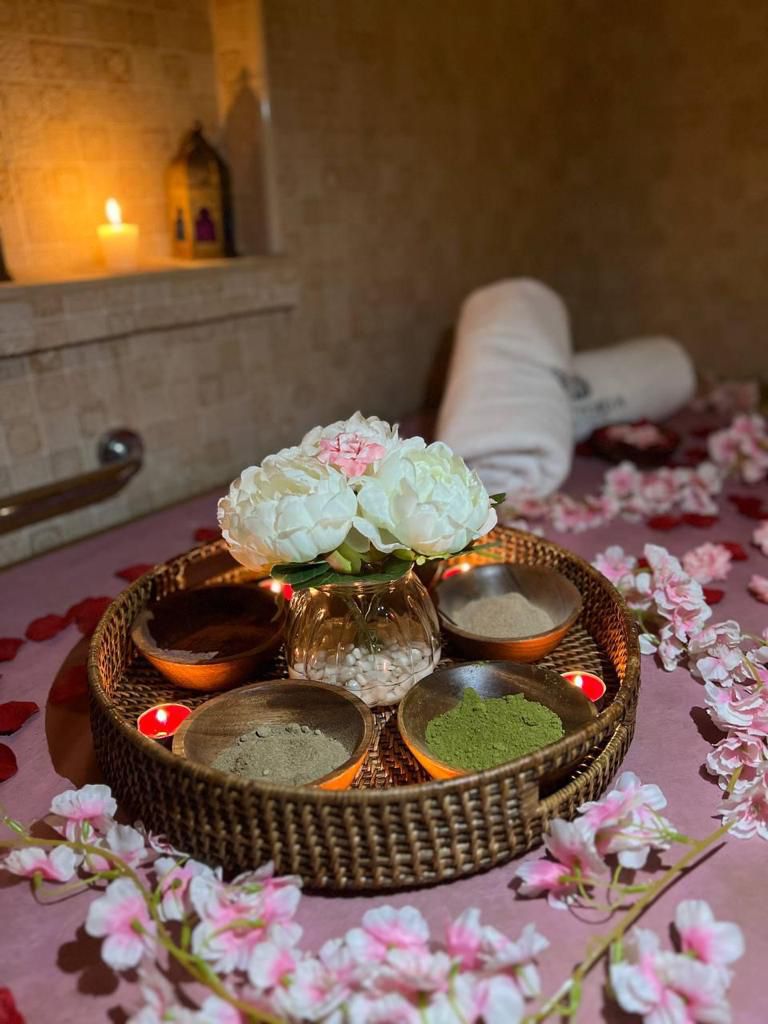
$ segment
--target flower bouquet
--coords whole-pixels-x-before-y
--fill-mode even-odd
[[[465,550],[496,525],[495,506],[503,496],[489,497],[478,477],[446,444],[428,444],[421,438],[400,439],[396,426],[358,412],[351,419],[312,429],[298,445],[267,457],[260,466],[246,468],[219,503],[218,515],[222,533],[234,558],[252,570],[270,566],[273,577],[290,585],[296,593],[291,601],[286,650],[290,674],[347,686],[373,705],[399,700],[413,683],[432,669],[440,656],[436,615],[427,594],[412,570],[414,565],[451,556]]]

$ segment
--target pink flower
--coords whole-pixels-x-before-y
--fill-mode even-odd
[[[735,685],[728,689],[724,689],[713,683],[705,683],[705,700],[709,709],[708,713],[713,722],[725,732],[736,729],[758,736],[768,735],[768,693],[764,687],[746,687]]]
[[[754,531],[752,537],[752,541],[761,551],[764,555],[768,556],[768,520],[764,520],[760,524]]]
[[[735,731],[713,746],[706,759],[706,768],[709,773],[718,777],[718,783],[722,789],[727,790],[734,772],[739,772],[739,778],[736,784],[737,790],[746,786],[755,779],[761,765],[768,763],[768,747],[765,737],[755,737],[745,732]]]
[[[135,867],[143,863],[148,857],[148,852],[144,844],[144,837],[139,831],[130,826],[115,823],[108,827],[105,838],[92,841],[92,845],[104,847],[118,856],[131,867]],[[88,854],[85,859],[85,866],[92,872],[108,871],[114,867],[114,862],[108,858],[92,854]]]
[[[615,545],[608,548],[603,552],[598,554],[592,564],[600,572],[612,583],[617,584],[626,577],[631,576],[638,560],[633,556],[625,553],[622,547]]]
[[[37,847],[26,847],[11,851],[0,864],[7,871],[17,876],[31,878],[37,875],[48,881],[68,882],[75,874],[82,857],[68,847],[60,846],[48,851]]]
[[[155,862],[154,867],[156,874],[158,887],[162,893],[159,909],[161,919],[165,921],[182,921],[188,912],[185,898],[192,878],[202,876],[212,878],[219,878],[208,866],[191,859],[180,862],[171,857],[160,857]]]
[[[93,831],[106,832],[112,823],[112,819],[117,809],[117,805],[107,785],[88,784],[77,790],[68,790],[55,797],[51,804],[51,812],[65,819],[63,830],[59,829],[69,841],[87,841],[93,835]]]
[[[768,578],[754,573],[750,579],[748,586],[750,593],[760,601],[764,603],[768,603]]]
[[[737,472],[746,483],[758,483],[764,479],[768,470],[768,437],[765,418],[757,414],[735,416],[729,427],[710,435],[707,441],[711,459],[726,472]]]
[[[278,929],[272,940],[262,941],[252,950],[248,965],[248,976],[251,983],[257,990],[263,991],[282,986],[287,986],[301,959],[301,955],[291,940],[293,936]]]
[[[353,956],[360,962],[381,962],[389,949],[402,949],[421,952],[426,951],[429,938],[429,928],[421,914],[412,905],[398,909],[388,906],[376,909],[367,911],[362,918],[362,927],[352,929],[347,933],[346,942]]]
[[[693,579],[702,584],[725,579],[731,569],[732,556],[728,549],[721,544],[715,544],[707,542],[693,549],[684,555],[682,559],[683,568]]]
[[[510,977],[500,974],[490,977],[477,976],[470,973],[457,975],[450,1001],[440,995],[426,1012],[425,1024],[493,1024],[520,1024],[524,1016],[524,1003],[520,990]]]
[[[737,791],[722,804],[719,812],[722,816],[723,822],[731,826],[729,835],[742,839],[749,839],[756,835],[768,841],[768,778],[764,772],[757,777],[753,783],[746,788]]]
[[[86,932],[91,936],[105,939],[101,952],[103,960],[115,970],[121,971],[137,966],[152,944],[156,927],[150,916],[144,897],[131,879],[122,877],[110,882],[104,894],[89,906],[85,926]]]
[[[745,946],[743,933],[739,926],[731,922],[717,922],[709,905],[704,900],[685,900],[678,905],[674,919],[680,942],[682,952],[692,955],[705,964],[723,969],[723,980],[727,983],[730,979],[730,973],[726,967],[737,960],[743,955]]]
[[[346,1014],[347,1024],[423,1024],[423,1019],[417,1007],[405,997],[397,993],[390,993],[383,995],[357,993],[352,996],[347,1005]]]
[[[339,433],[334,439],[322,438],[318,442],[320,450],[317,457],[321,462],[336,466],[346,475],[353,478],[364,475],[368,467],[385,456],[386,450],[384,446],[371,441],[359,433]]]
[[[191,1011],[178,1005],[173,988],[168,980],[160,971],[156,964],[143,962],[138,967],[138,982],[145,1004],[138,1012],[130,1017],[128,1024],[162,1024],[167,1021],[182,1024],[192,1024],[193,1015]]]
[[[555,863],[544,860],[530,861],[519,866],[514,875],[523,881],[519,890],[522,895],[536,896],[546,892],[550,906],[560,909],[565,908],[578,892],[579,880],[586,886],[593,885],[598,878],[606,873],[606,866],[595,849],[592,830],[583,820],[569,822],[562,819],[553,819],[544,844]]]
[[[601,857],[617,853],[619,863],[624,867],[635,869],[643,867],[651,849],[667,849],[670,844],[664,833],[674,831],[671,823],[657,812],[667,806],[667,800],[659,787],[653,784],[642,784],[635,772],[625,771],[618,777],[614,788],[599,800],[585,803],[578,809],[583,816],[582,820],[593,833],[596,850]]]

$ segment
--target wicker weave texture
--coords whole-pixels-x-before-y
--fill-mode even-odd
[[[154,831],[165,833],[174,845],[234,873],[273,859],[277,872],[299,874],[310,888],[343,891],[380,891],[461,878],[502,863],[538,844],[548,820],[555,816],[572,817],[579,803],[599,796],[619,767],[632,739],[639,682],[639,655],[633,622],[615,590],[583,560],[536,536],[499,528],[492,534],[499,548],[474,555],[470,561],[481,562],[495,558],[554,566],[575,582],[585,599],[582,617],[563,643],[542,663],[561,671],[578,667],[599,672],[609,685],[605,709],[592,724],[559,745],[559,757],[542,751],[510,764],[452,781],[430,782],[399,740],[392,709],[378,710],[376,741],[351,791],[337,792],[242,781],[179,758],[136,732],[135,718],[150,705],[170,698],[195,707],[207,696],[174,689],[137,656],[129,637],[135,614],[150,601],[199,580],[223,549],[222,542],[199,548],[158,568],[123,592],[110,607],[94,637],[89,664],[92,728],[97,756],[105,778],[120,799]],[[538,780],[560,764],[577,764],[555,792],[542,791]]]

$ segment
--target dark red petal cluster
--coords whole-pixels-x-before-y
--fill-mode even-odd
[[[762,497],[746,494],[736,494],[728,496],[728,501],[732,503],[740,513],[746,517],[753,519],[758,519],[768,518],[768,507],[765,507]]]
[[[69,623],[67,617],[52,613],[33,620],[27,628],[25,635],[28,640],[39,642],[47,640],[61,632]]]
[[[719,522],[719,517],[715,515],[706,515],[695,513],[685,513],[682,518],[683,522],[688,525],[698,528],[708,528]]]
[[[0,662],[13,660],[16,656],[20,647],[24,644],[24,640],[20,638],[0,638]]]
[[[724,541],[720,541],[719,543],[728,550],[731,555],[733,561],[743,561],[748,559],[748,554],[744,547],[736,542]]]
[[[153,565],[149,563],[140,563],[118,570],[114,575],[130,583],[133,582],[152,569]]]
[[[16,1006],[15,1001],[10,989],[4,987],[0,987],[0,1024],[25,1024],[25,1019],[19,1012]]]
[[[725,591],[717,588],[703,587],[703,591],[704,597],[708,605],[716,605],[725,597]]]
[[[0,734],[7,735],[15,732],[33,715],[39,711],[38,705],[34,702],[22,701],[10,701],[0,704]]]
[[[68,703],[85,696],[88,690],[88,679],[86,666],[82,664],[73,664],[62,669],[56,679],[49,693],[49,703],[59,705]]]
[[[5,781],[15,775],[18,769],[16,758],[11,748],[4,744],[0,743],[0,782]]]
[[[673,529],[681,524],[683,520],[682,516],[676,515],[666,514],[654,516],[649,518],[646,523],[648,527],[655,530],[666,531]]]
[[[221,532],[218,528],[200,527],[194,531],[194,540],[199,543],[206,543],[221,539]]]
[[[66,621],[75,623],[80,632],[86,636],[90,636],[94,631],[106,609],[112,602],[113,598],[106,596],[100,597],[89,597],[72,606],[66,613]]]

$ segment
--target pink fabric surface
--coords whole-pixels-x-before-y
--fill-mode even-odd
[[[137,988],[117,980],[100,964],[97,941],[85,935],[82,926],[89,897],[83,895],[46,908],[36,904],[27,883],[0,879],[0,985],[10,986],[28,1023],[120,1021],[141,1004]],[[160,561],[192,545],[194,528],[214,522],[214,496],[207,496],[9,570],[0,578],[1,636],[22,636],[31,619],[50,612],[62,612],[85,595],[117,594],[123,584],[113,573],[133,563]],[[516,936],[524,924],[532,920],[553,945],[541,958],[544,993],[551,993],[583,955],[587,942],[609,929],[608,923],[588,923],[567,912],[550,909],[544,900],[518,900],[510,887],[514,863],[473,878],[433,888],[377,898],[305,896],[298,914],[308,948],[351,927],[366,909],[384,903],[417,906],[438,935],[450,918],[469,906],[479,907],[485,920]],[[668,817],[685,833],[702,837],[715,828],[720,792],[700,768],[714,735],[702,713],[704,691],[683,669],[667,674],[644,657],[636,737],[624,764],[646,781],[659,783],[669,799]],[[645,915],[642,923],[667,935],[676,904],[685,897],[707,898],[718,918],[738,921],[746,933],[747,953],[738,964],[731,994],[735,1023],[765,1023],[764,988],[765,923],[768,918],[768,846],[757,837],[750,841],[728,840],[669,890]],[[14,661],[0,665],[0,700],[36,700],[44,710],[17,734],[5,739],[18,755],[19,774],[0,786],[0,802],[16,817],[32,822],[46,813],[52,796],[71,785],[70,777],[81,771],[60,747],[52,751],[46,739],[70,720],[73,743],[87,743],[87,711],[44,707],[55,674],[79,638],[73,626],[49,642],[25,644]],[[768,560],[748,542],[755,522],[738,515],[724,499],[722,520],[708,531],[684,526],[669,533],[654,533],[645,527],[620,522],[576,536],[548,535],[590,559],[612,542],[637,553],[649,539],[664,545],[677,555],[706,540],[740,541],[749,553],[748,561],[737,563],[724,586],[727,595],[714,612],[715,621],[732,617],[755,632],[766,625],[768,609],[749,596],[745,587],[751,573],[768,574]],[[604,969],[598,966],[589,979],[579,1022],[634,1020],[603,1004]],[[579,459],[569,488],[573,493],[594,485],[605,466],[593,460]],[[73,778],[78,785],[95,778]]]

